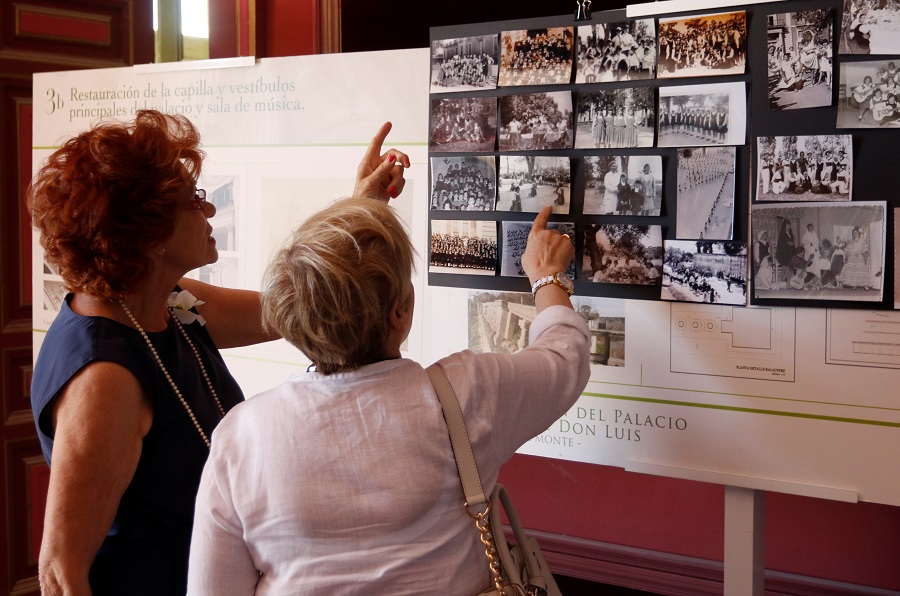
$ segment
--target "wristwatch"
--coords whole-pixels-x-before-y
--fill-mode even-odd
[[[537,290],[546,285],[554,284],[560,287],[570,296],[574,294],[574,284],[570,278],[563,272],[559,272],[539,279],[532,285],[532,294],[535,294]]]

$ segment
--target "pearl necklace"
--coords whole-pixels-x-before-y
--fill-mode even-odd
[[[208,449],[211,443],[190,406],[185,399],[167,370],[148,335],[125,304],[123,299],[118,302],[133,325],[137,329],[148,346],[160,369],[190,418]],[[171,312],[169,307],[171,317],[190,347],[200,368],[203,377],[215,402],[221,417],[225,416],[224,409],[213,386],[197,349],[179,320]]]

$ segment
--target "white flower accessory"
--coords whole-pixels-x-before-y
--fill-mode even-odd
[[[167,305],[171,313],[183,324],[190,324],[197,320],[201,325],[205,325],[206,321],[201,315],[190,311],[192,307],[203,305],[205,301],[199,300],[186,290],[178,292],[172,292],[168,298]]]

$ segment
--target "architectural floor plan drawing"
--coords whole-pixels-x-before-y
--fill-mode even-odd
[[[829,309],[827,313],[827,342],[826,363],[831,364],[839,364],[885,368],[900,368],[900,313],[893,311],[858,311]]]
[[[727,306],[672,304],[670,324],[671,342],[670,356],[671,372],[783,381],[793,381],[795,362],[794,348],[795,330],[794,309],[746,308]]]

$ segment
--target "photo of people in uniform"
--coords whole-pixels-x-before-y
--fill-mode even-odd
[[[433,210],[456,211],[493,211],[496,203],[496,158],[492,156],[463,156],[459,157],[434,157],[430,158],[431,172],[431,188],[429,209]]]
[[[448,98],[431,100],[431,127],[429,141],[429,150],[437,152],[482,152],[493,151],[496,145],[497,133],[497,100],[493,97],[479,97],[477,98]]]
[[[431,227],[429,259],[429,273],[442,273],[495,276],[498,263],[497,222],[477,220],[434,220],[430,221]]]
[[[894,0],[844,0],[841,24],[841,34],[839,42],[839,54],[882,55],[900,54],[900,4]]]
[[[581,280],[602,283],[650,285],[660,285],[663,265],[663,250],[661,226],[655,225],[605,224],[588,224],[583,227],[584,248]]]
[[[814,135],[810,136],[770,136],[757,138],[757,179],[756,200],[761,201],[848,201],[852,199],[852,168],[853,156],[852,137],[848,135]]]
[[[845,89],[845,93],[838,106],[837,128],[892,128],[900,125],[900,61],[890,60],[863,60],[865,61],[845,62],[840,63],[840,85]]]
[[[556,27],[540,29],[507,31],[501,32],[501,50],[499,80],[499,86],[523,86],[567,84],[571,81],[575,48],[574,31],[572,27]]]
[[[486,35],[452,39],[431,41],[431,72],[430,93],[443,93],[492,89],[497,88],[499,64],[499,41],[497,35]]]
[[[658,155],[594,155],[584,157],[585,183],[583,214],[606,215],[659,216],[661,211],[663,184],[663,172],[662,157]]]
[[[653,18],[613,23],[600,23],[577,27],[577,39],[575,83],[600,83],[620,81],[649,79],[655,77],[656,63],[656,27]]]
[[[504,221],[500,223],[501,229],[501,243],[502,247],[500,265],[500,276],[526,277],[522,264],[522,255],[525,250],[528,237],[532,227],[532,221]],[[554,230],[568,235],[574,248],[575,242],[575,228],[574,223],[566,222],[548,222],[547,229]],[[576,267],[574,259],[565,272],[574,281]]]
[[[665,249],[661,296],[662,300],[737,305],[745,305],[747,301],[747,243],[732,241],[718,242],[712,241],[666,240],[664,243]]]
[[[832,105],[832,59],[834,10],[830,9],[815,9],[788,13],[773,14],[769,16],[767,55],[769,106],[772,110],[796,109],[828,106]]]
[[[571,158],[556,156],[512,155],[501,155],[499,173],[499,195],[497,203],[497,211],[524,212],[538,212],[548,205],[552,205],[553,214],[566,214],[570,213],[571,195]]]
[[[746,65],[747,41],[746,14],[743,10],[730,13],[712,14],[659,19],[657,78],[695,77],[744,74]]]
[[[571,149],[574,137],[573,122],[572,95],[570,91],[539,93],[504,96],[500,98],[500,116],[499,150],[504,151]]]
[[[746,137],[746,102],[745,83],[740,82],[705,85],[662,87],[659,91],[659,138],[658,145],[662,147],[681,147],[715,145],[744,145]]]
[[[677,149],[677,206],[676,235],[677,239],[732,240],[734,231],[735,167],[735,147],[701,147]]]
[[[885,259],[886,225],[886,203],[882,201],[844,203],[806,203],[799,205],[751,204],[751,232],[754,239],[752,251],[754,298],[781,298],[805,300],[837,300],[878,302],[882,300]]]
[[[655,138],[654,128],[656,103],[654,89],[650,87],[609,89],[594,92],[577,93],[577,123],[575,139],[575,148],[608,148],[653,147]]]

